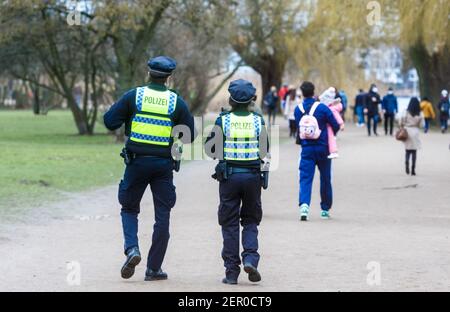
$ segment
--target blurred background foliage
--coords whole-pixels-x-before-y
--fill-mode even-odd
[[[171,84],[187,101],[195,114],[201,115],[212,106],[228,80],[244,67],[251,68],[260,80],[261,94],[265,94],[273,84],[278,87],[286,80],[296,85],[302,80],[313,80],[321,89],[331,85],[348,90],[350,95],[375,80],[367,77],[365,58],[375,49],[400,49],[404,72],[412,67],[418,72],[420,94],[431,98],[436,105],[441,88],[450,88],[450,27],[449,23],[450,0],[381,0],[377,1],[355,0],[165,0],[103,1],[11,0],[1,2],[0,21],[2,30],[0,37],[0,107],[5,107],[12,97],[17,108],[32,106],[35,114],[45,114],[54,107],[67,107],[72,113],[77,132],[82,135],[94,133],[96,124],[104,110],[128,89],[146,83],[146,59],[157,54],[166,54],[178,59],[179,65]],[[368,17],[379,6],[380,17],[375,24],[368,22]]]
[[[165,54],[178,60],[178,67],[170,83],[186,100],[196,115],[218,110],[227,103],[226,83],[235,76],[251,80],[258,86],[259,99],[273,86],[279,87],[286,82],[297,88],[302,80],[312,80],[320,91],[331,85],[343,90],[351,97],[361,88],[367,89],[370,83],[377,82],[383,92],[388,86],[405,89],[406,95],[428,96],[436,106],[441,89],[450,89],[450,0],[145,0],[72,1],[62,0],[9,0],[0,2],[0,120],[0,206],[3,211],[57,197],[63,194],[117,181],[124,170],[119,156],[121,133],[116,138],[108,134],[101,121],[102,113],[127,90],[146,83],[148,57]],[[407,88],[399,81],[412,70],[418,73],[418,85]]]

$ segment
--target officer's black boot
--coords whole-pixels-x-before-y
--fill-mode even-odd
[[[150,281],[167,280],[168,278],[168,277],[167,273],[163,272],[162,269],[157,270],[159,271],[154,271],[150,269],[147,269],[145,279],[145,281]]]
[[[248,263],[247,263],[245,264],[244,265],[244,271],[249,274],[248,275],[249,281],[256,283],[261,281],[261,276],[256,267]]]
[[[131,278],[134,275],[135,271],[135,267],[139,264],[141,260],[141,256],[138,248],[134,247],[127,251],[127,259],[121,270],[121,274],[122,278],[127,279]]]

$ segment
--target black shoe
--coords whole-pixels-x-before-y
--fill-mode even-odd
[[[409,165],[406,165],[406,174],[409,175],[410,173]]]
[[[247,262],[244,266],[244,271],[249,274],[248,275],[249,281],[254,282],[252,283],[260,282],[261,280],[261,276],[257,269],[252,265],[248,263]]]
[[[230,279],[225,277],[225,278],[222,279],[222,283],[224,284],[231,285],[237,285],[238,283],[236,279],[231,279],[230,277]]]
[[[168,277],[167,273],[163,272],[162,269],[157,270],[159,271],[155,271],[148,269],[147,268],[145,279],[145,281],[152,281],[167,280],[168,278]]]
[[[121,270],[121,275],[123,279],[128,279],[132,277],[134,275],[135,271],[135,267],[140,263],[141,259],[141,255],[138,248],[134,247],[135,248],[130,249],[127,254],[127,259]]]
[[[416,176],[416,172],[414,167],[412,170],[412,171],[411,175],[414,176]]]

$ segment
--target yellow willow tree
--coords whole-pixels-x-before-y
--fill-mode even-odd
[[[316,40],[324,42],[331,48],[325,51],[338,51],[343,47],[354,49],[365,49],[386,44],[399,47],[403,50],[405,59],[415,67],[419,74],[421,95],[430,97],[436,103],[442,88],[450,88],[450,0],[380,0],[376,1],[362,0],[317,0],[316,14],[321,15],[321,19],[315,18],[321,25],[321,29],[316,34]]]
[[[450,0],[399,0],[395,2],[399,15],[398,23],[401,31],[400,37],[400,41],[415,68],[417,69],[420,81],[420,87],[421,95],[430,97],[436,105],[438,101],[440,91],[444,88],[450,89]]]
[[[360,62],[359,55],[362,50],[368,47],[368,42],[364,39],[370,35],[371,29],[357,27],[358,20],[355,16],[363,16],[367,13],[365,5],[354,6],[356,1],[343,3],[336,1],[326,1],[318,0],[312,2],[311,10],[301,37],[293,36],[287,39],[289,51],[291,51],[292,65],[287,67],[289,78],[296,79],[312,80],[319,91],[331,86],[346,90],[351,98],[356,92],[356,87],[363,88],[366,84]],[[355,15],[345,24],[343,15],[346,15],[348,11]],[[356,11],[361,6],[361,12]],[[359,46],[361,50],[354,49]]]
[[[271,86],[280,87],[287,63],[291,56],[291,52],[288,45],[289,40],[294,37],[299,39],[303,38],[303,32],[306,26],[310,10],[312,6],[313,0],[280,0],[276,1],[268,0],[242,0],[238,2],[233,14],[234,20],[234,28],[230,39],[231,45],[245,63],[261,75],[264,95],[269,91]]]
[[[334,86],[337,88],[347,90],[351,96],[356,92],[355,86],[362,88],[367,84],[364,80],[364,74],[355,58],[357,54],[350,46],[336,46],[336,42],[321,41],[319,36],[311,24],[301,41],[297,40],[290,40],[289,44],[289,48],[292,52],[293,65],[288,67],[288,74],[293,80],[298,79],[309,80],[314,82],[318,90],[323,90],[330,86]]]

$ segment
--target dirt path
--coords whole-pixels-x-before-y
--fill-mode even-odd
[[[319,219],[317,182],[315,187],[312,220],[308,223],[299,223],[297,212],[297,174],[298,148],[292,144],[281,145],[281,168],[272,174],[270,191],[263,194],[263,205],[265,216],[260,231],[262,284],[251,286],[243,275],[240,280],[241,284],[234,289],[220,284],[223,272],[220,255],[221,238],[216,216],[218,200],[218,186],[210,177],[214,163],[196,162],[189,163],[176,178],[178,201],[172,214],[171,229],[171,240],[164,268],[169,274],[169,281],[154,283],[143,283],[145,264],[140,265],[131,281],[122,281],[119,273],[123,260],[121,227],[115,186],[77,195],[44,211],[35,211],[35,216],[26,222],[4,225],[0,233],[0,291],[287,291],[370,291],[374,290],[407,291],[431,290],[450,291],[450,166],[449,137],[438,134],[422,136],[424,147],[419,153],[418,178],[408,177],[403,173],[403,146],[390,138],[366,138],[363,130],[350,127],[340,139],[341,158],[334,163],[335,204],[331,221],[323,221]],[[151,197],[148,193],[144,200],[140,226],[141,249],[145,255],[151,236],[153,215]],[[68,275],[67,262],[75,261],[81,265],[81,286],[69,286],[66,280]],[[381,286],[369,286],[366,281],[368,273],[367,263],[377,261],[381,268]]]

